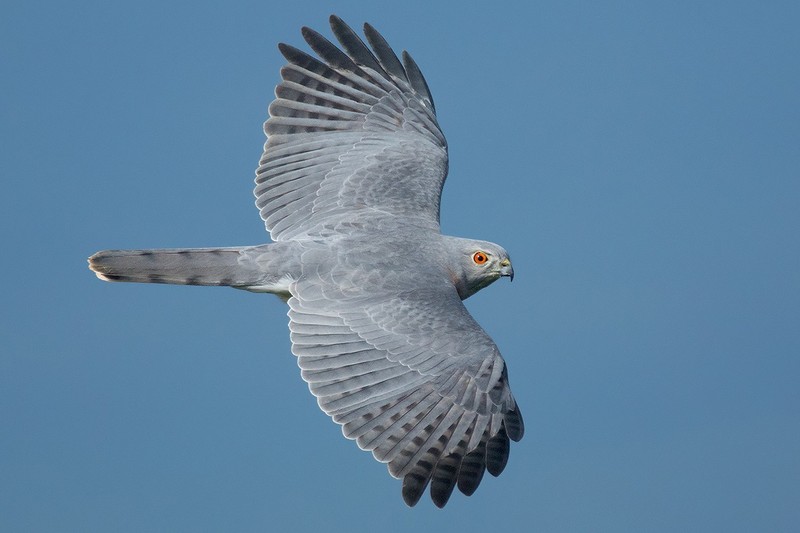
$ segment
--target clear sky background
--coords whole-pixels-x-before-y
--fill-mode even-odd
[[[306,2],[7,2],[0,20],[0,150],[3,290],[0,323],[0,529],[7,531],[505,531],[798,531],[800,518],[800,6],[797,2],[458,2]],[[444,232],[499,242],[512,253],[515,283],[502,280],[466,303],[503,352],[528,431],[500,479],[487,477],[473,498],[455,494],[444,510],[435,509],[427,496],[412,510],[402,504],[399,481],[342,434],[316,406],[290,354],[285,306],[277,298],[226,289],[100,283],[86,268],[86,258],[99,249],[257,244],[268,241],[250,192],[263,141],[261,129],[282,62],[276,42],[304,45],[298,29],[307,24],[329,34],[326,17],[334,11],[355,27],[371,21],[396,49],[409,49],[429,80],[452,156],[442,213]]]

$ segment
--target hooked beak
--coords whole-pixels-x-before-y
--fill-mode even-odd
[[[499,263],[501,267],[500,272],[501,277],[509,277],[511,282],[513,282],[514,272],[513,268],[509,259],[505,259]]]

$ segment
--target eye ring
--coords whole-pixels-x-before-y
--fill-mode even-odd
[[[488,261],[488,254],[484,252],[480,251],[478,251],[473,254],[472,258],[475,264],[479,265],[483,265],[487,263]]]

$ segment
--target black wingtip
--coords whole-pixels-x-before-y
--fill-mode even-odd
[[[298,49],[293,46],[283,42],[279,42],[277,46],[280,53],[289,61],[290,56],[296,55],[295,54]]]
[[[403,477],[402,494],[404,502],[410,507],[414,507],[419,501],[427,486],[429,479],[414,473],[410,473]]]
[[[364,23],[363,28],[364,34],[383,68],[388,73],[402,81],[408,82],[408,80],[404,67],[384,37],[372,26],[368,23]]]
[[[323,37],[313,29],[307,26],[301,26],[301,34],[306,42],[309,42],[309,40],[313,40],[317,37]]]
[[[466,455],[462,461],[457,484],[460,491],[467,496],[471,496],[475,492],[483,477],[486,467],[486,446],[483,441],[477,448]]]
[[[330,23],[333,34],[342,46],[347,55],[358,65],[371,69],[388,79],[388,74],[385,73],[379,61],[355,31],[339,17],[332,15],[330,19]]]
[[[304,26],[301,30],[302,35],[306,42],[314,51],[323,60],[334,69],[342,69],[354,72],[359,72],[360,70],[351,58],[325,37],[318,32],[308,27]]]
[[[459,453],[454,453],[445,457],[439,461],[433,474],[430,484],[430,493],[433,503],[439,508],[443,508],[448,501],[457,483],[459,468],[463,458]]]
[[[428,85],[419,67],[410,54],[404,50],[402,54],[403,65],[409,82],[414,90],[424,99],[428,101],[433,111],[435,111],[435,105]]]
[[[518,406],[512,411],[506,413],[503,422],[504,427],[509,438],[515,442],[519,442],[524,436],[524,421]]]
[[[486,469],[491,475],[496,477],[501,474],[507,464],[510,452],[510,442],[503,427],[501,430],[493,437],[488,440],[486,448]]]

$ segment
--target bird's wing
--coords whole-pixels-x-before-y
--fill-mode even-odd
[[[373,217],[400,217],[406,222],[438,231],[441,190],[447,173],[447,149],[445,139],[437,123],[433,101],[426,82],[413,59],[404,51],[401,62],[378,31],[367,25],[363,28],[371,49],[339,17],[333,16],[329,22],[342,50],[310,28],[302,28],[304,38],[321,60],[284,43],[278,47],[289,63],[281,69],[282,81],[276,88],[276,98],[270,106],[265,128],[268,138],[256,177],[256,204],[273,240],[286,240],[306,235],[318,235],[337,231],[338,224],[361,224]]]
[[[343,434],[387,464],[392,476],[403,479],[403,497],[410,506],[416,503],[430,481],[432,500],[440,507],[446,503],[455,485],[468,496],[477,488],[485,470],[496,476],[504,469],[509,453],[509,439],[517,441],[523,436],[523,420],[509,387],[505,364],[494,342],[472,318],[453,288],[372,292],[370,280],[364,280],[360,287],[336,282],[335,274],[308,276],[292,286],[289,312],[292,348],[306,381],[322,409],[343,427]]]

